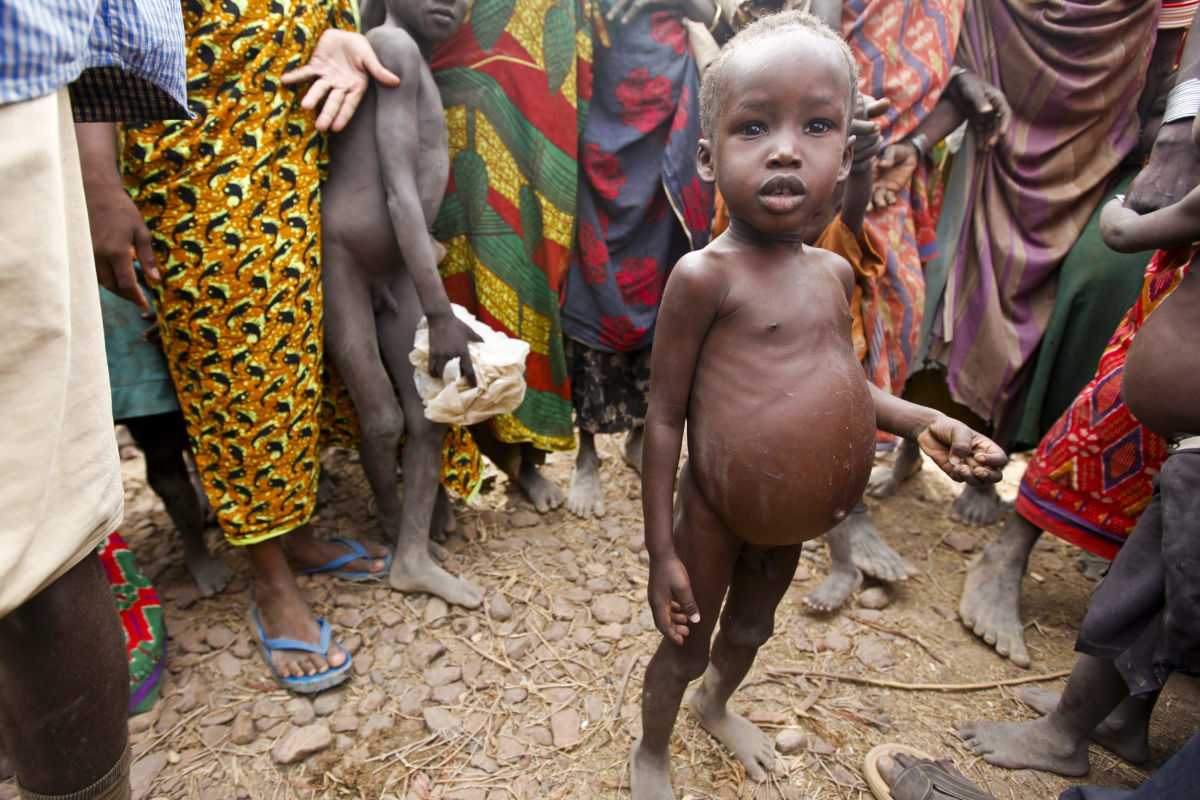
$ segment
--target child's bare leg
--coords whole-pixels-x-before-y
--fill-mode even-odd
[[[916,574],[917,570],[907,562],[881,538],[868,517],[866,504],[860,501],[852,513],[827,534],[832,562],[830,576],[803,601],[817,610],[830,611],[840,607],[860,583],[863,574],[888,582],[904,580]]]
[[[179,411],[126,420],[125,425],[145,456],[148,483],[162,501],[182,540],[184,563],[203,596],[209,596],[226,587],[234,572],[211,555],[204,541],[205,521],[200,499],[192,482],[183,453],[188,446],[183,418]]]
[[[478,607],[482,601],[483,592],[477,585],[449,574],[431,558],[429,533],[438,491],[446,425],[432,422],[425,417],[423,403],[414,383],[414,368],[408,358],[422,312],[408,274],[400,274],[391,285],[397,304],[396,311],[382,313],[377,321],[383,357],[396,383],[400,395],[406,430],[403,460],[405,498],[400,523],[396,550],[389,578],[394,589],[407,592],[423,591],[437,595],[448,602],[470,608]]]
[[[1112,662],[1080,653],[1057,706],[1050,714],[1036,721],[1024,723],[975,721],[957,722],[957,732],[971,750],[991,764],[1014,769],[1031,768],[1071,776],[1085,775],[1089,770],[1088,741],[1101,722],[1128,697],[1128,687]]]
[[[972,565],[964,583],[959,611],[963,624],[995,648],[998,654],[1007,657],[1018,666],[1029,667],[1030,659],[1024,641],[1019,606],[1021,584],[1033,547],[1042,531],[1014,510],[999,535],[987,545]]]
[[[689,625],[689,633],[681,646],[663,638],[647,668],[643,683],[642,704],[642,734],[630,752],[631,787],[634,800],[671,800],[675,797],[670,786],[669,743],[687,684],[704,674],[708,662],[709,644],[741,544],[727,533],[700,496],[686,462],[681,472],[674,526],[676,551],[687,568],[701,620],[698,624]]]
[[[505,442],[496,437],[487,423],[472,426],[472,433],[482,453],[507,475],[509,479],[519,485],[539,513],[545,513],[562,505],[565,499],[562,491],[541,473],[539,468],[543,459],[538,450],[527,444]]]
[[[803,599],[804,603],[815,610],[825,612],[839,608],[845,601],[862,583],[863,575],[853,561],[852,552],[851,531],[845,527],[852,515],[827,533],[826,538],[830,552],[831,565],[829,574],[823,582]]]
[[[625,437],[622,448],[623,458],[626,464],[632,468],[639,475],[641,474],[642,454],[645,428],[644,424],[636,424],[630,428]]]
[[[439,483],[430,528],[430,535],[437,542],[445,541],[447,535],[457,530],[457,523],[450,497],[445,487]],[[440,548],[431,547],[431,554],[435,555]]]
[[[1123,701],[1096,727],[1091,736],[1093,740],[1130,763],[1139,764],[1149,760],[1151,753],[1149,743],[1149,721],[1159,693],[1155,692],[1151,695],[1135,697],[1129,696]],[[1052,714],[1061,700],[1061,693],[1038,687],[1023,687],[1016,692],[1019,699],[1043,715]]]
[[[603,490],[601,485],[599,471],[601,462],[595,447],[595,437],[593,433],[579,428],[579,446],[570,488],[566,501],[566,508],[574,515],[585,519],[593,515],[603,517],[606,512]]]
[[[998,495],[994,483],[978,487],[966,486],[952,504],[950,519],[969,526],[980,527],[988,525],[996,521],[998,517]]]
[[[763,558],[762,564],[747,563],[744,557],[736,562],[718,632],[712,647],[710,662],[702,683],[687,699],[688,706],[698,717],[702,725],[740,760],[751,780],[764,781],[769,774],[782,775],[784,770],[775,757],[771,738],[747,719],[728,710],[727,702],[748,672],[760,647],[769,639],[773,631],[775,610],[791,582],[802,549],[798,544],[753,554],[753,558]]]
[[[866,491],[870,496],[881,498],[889,496],[897,491],[901,485],[920,470],[922,458],[919,447],[915,440],[901,439],[890,467],[877,469],[872,472]]]

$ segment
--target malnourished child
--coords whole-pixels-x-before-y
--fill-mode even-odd
[[[428,538],[438,486],[445,426],[426,420],[409,358],[419,320],[424,313],[430,327],[430,372],[439,376],[449,360],[460,357],[463,373],[475,383],[467,344],[480,338],[453,314],[437,269],[437,245],[428,232],[444,194],[449,172],[447,134],[442,103],[427,62],[434,45],[448,39],[465,17],[467,0],[386,0],[386,21],[366,33],[381,62],[402,79],[394,88],[374,81],[349,125],[332,140],[330,176],[322,200],[326,351],[346,384],[360,420],[362,464],[376,501],[379,522],[388,538],[397,542],[390,574],[391,586],[402,591],[425,591],[466,607],[478,607],[483,595],[476,585],[447,573],[430,558]],[[397,498],[396,451],[403,433],[404,507]]]
[[[857,82],[854,63],[839,36],[807,14],[788,12],[760,19],[733,38],[705,73],[701,92],[702,138],[697,158],[702,179],[716,183],[731,213],[731,227],[707,247],[682,257],[668,280],[657,323],[643,464],[643,503],[650,564],[649,603],[663,640],[646,670],[642,700],[642,734],[630,754],[632,792],[637,800],[672,798],[667,747],[687,683],[705,675],[688,704],[705,728],[732,751],[754,781],[778,770],[768,736],[725,705],[772,631],[774,610],[790,583],[804,541],[823,534],[854,510],[872,467],[876,426],[914,439],[949,476],[975,484],[998,480],[1006,457],[994,443],[944,415],[887,395],[868,384],[851,342],[849,305],[854,279],[849,263],[837,255],[803,245],[806,228],[827,206],[835,187],[850,171],[853,139],[849,134]],[[686,421],[689,457],[680,470],[677,501],[671,502]],[[709,651],[718,611],[723,625]]]

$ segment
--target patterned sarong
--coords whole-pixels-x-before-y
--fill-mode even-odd
[[[564,334],[595,349],[630,353],[652,343],[659,302],[669,269],[684,252],[707,245],[712,216],[713,186],[701,182],[696,171],[696,151],[700,133],[697,73],[681,11],[676,9],[642,11],[627,24],[613,23],[607,27],[611,45],[596,58],[587,123],[580,142],[582,164],[577,224],[577,248],[572,256],[561,314]]]
[[[165,658],[166,634],[160,600],[148,577],[138,570],[133,553],[117,533],[113,533],[97,549],[124,630],[130,675],[130,693],[129,714],[133,715],[148,711],[158,697],[161,676]]]
[[[319,178],[325,163],[325,138],[314,126],[315,114],[299,107],[306,87],[283,87],[278,76],[306,62],[321,32],[331,26],[355,29],[351,3],[330,0],[305,3],[247,0],[239,4],[200,0],[183,6],[188,41],[189,103],[196,120],[132,125],[126,128],[123,159],[125,183],[150,226],[162,278],[155,288],[164,345],[201,479],[228,539],[245,545],[287,532],[306,522],[313,511],[317,478],[322,358],[322,298],[320,284]]]
[[[1135,112],[1155,34],[1158,0],[1054,0],[1032,3],[1022,0],[968,0],[956,60],[1003,90],[1015,114],[1006,135],[991,152],[958,157],[955,168],[966,167],[967,192],[955,248],[947,254],[945,290],[930,301],[936,308],[930,356],[946,366],[952,397],[1001,429],[1026,378],[1026,364],[1040,340],[1053,306],[1057,269],[1105,192],[1110,174],[1135,145],[1140,126]],[[963,150],[973,149],[970,134]]]
[[[1142,293],[1116,330],[1104,352],[1096,375],[1042,440],[1021,481],[1014,509],[1033,524],[1097,555],[1111,559],[1132,530],[1151,497],[1151,480],[1167,456],[1165,441],[1136,422],[1124,404],[1121,387],[1125,359],[1134,336],[1157,305],[1179,284],[1189,267],[1193,252],[1189,249],[1156,252],[1146,271]]]
[[[570,393],[559,318],[559,297],[572,248],[577,197],[579,139],[591,91],[592,7],[588,0],[519,0],[505,3],[479,0],[458,32],[435,50],[432,65],[446,111],[451,161],[450,183],[433,231],[448,249],[441,267],[449,297],[492,327],[532,345],[526,371],[528,390],[523,404],[513,413],[496,417],[490,423],[496,435],[505,442],[529,442],[544,450],[562,450],[574,447]]]

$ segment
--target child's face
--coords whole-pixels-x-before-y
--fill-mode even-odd
[[[702,179],[716,182],[733,218],[743,221],[762,233],[778,234],[800,232],[828,207],[835,186],[846,178],[851,163],[852,141],[847,135],[851,118],[849,73],[844,58],[832,43],[802,31],[784,31],[736,54],[727,65],[719,100],[721,111],[713,130],[700,144],[698,166]]]
[[[387,0],[388,10],[396,16],[404,27],[415,39],[433,44],[444,42],[449,38],[464,20],[469,0]]]

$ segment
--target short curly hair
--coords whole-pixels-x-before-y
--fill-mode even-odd
[[[718,101],[725,78],[727,64],[738,51],[761,42],[769,37],[795,29],[809,32],[832,43],[845,60],[850,87],[849,110],[852,117],[857,99],[858,67],[848,46],[836,32],[820,19],[806,12],[798,11],[782,11],[765,15],[744,28],[728,41],[705,71],[701,84],[699,101],[702,133],[707,137],[712,136],[720,113]]]

